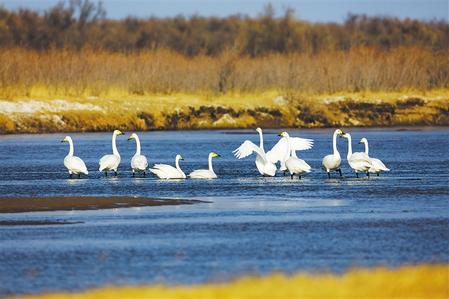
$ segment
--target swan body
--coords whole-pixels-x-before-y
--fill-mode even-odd
[[[219,157],[220,157],[220,155],[214,152],[211,152],[208,157],[208,164],[209,168],[207,169],[203,169],[195,170],[188,175],[192,178],[199,179],[213,179],[217,178],[217,176],[214,171],[212,165],[212,158]]]
[[[185,173],[180,169],[179,162],[180,160],[184,160],[181,155],[177,154],[175,160],[175,167],[165,164],[155,164],[153,168],[149,170],[161,179],[185,179],[186,177]]]
[[[136,133],[132,133],[128,139],[129,140],[130,140],[134,139],[136,143],[136,151],[134,155],[131,160],[131,166],[133,174],[134,177],[135,173],[136,172],[141,172],[145,175],[146,171],[148,167],[148,162],[147,158],[143,155],[141,155],[141,149],[140,140],[137,134]]]
[[[341,163],[341,157],[339,152],[337,148],[337,136],[340,136],[344,134],[342,130],[338,129],[334,131],[333,136],[333,154],[327,155],[323,158],[322,163],[322,168],[326,171],[329,178],[330,178],[330,172],[333,171],[337,171],[341,174],[339,175],[342,176],[341,167],[340,169]]]
[[[125,135],[119,130],[114,130],[112,137],[112,149],[113,153],[109,155],[106,155],[101,158],[99,162],[99,171],[103,172],[104,170],[106,177],[108,171],[114,171],[116,175],[117,174],[117,170],[121,160],[121,158],[116,146],[116,137],[119,135]]]
[[[372,166],[369,170],[370,173],[376,173],[379,177],[380,172],[385,171],[390,171],[390,169],[386,167],[384,163],[379,159],[370,157],[371,162]],[[364,144],[365,148],[365,152],[368,156],[369,154],[369,147],[368,142],[366,138],[362,138],[359,143]]]
[[[288,149],[290,152],[290,156],[286,159],[285,164],[286,169],[288,170],[290,174],[292,179],[295,174],[298,175],[299,179],[301,179],[301,175],[305,173],[310,173],[311,169],[310,165],[308,164],[303,160],[298,158],[295,151],[291,146],[291,139],[288,133],[287,132],[283,132],[278,135],[286,139],[288,147]]]
[[[72,174],[78,175],[79,178],[81,173],[82,174],[88,175],[88,171],[86,166],[84,162],[81,158],[78,157],[73,155],[74,153],[74,148],[72,139],[70,136],[66,136],[61,142],[68,142],[69,144],[69,152],[65,158],[64,159],[64,165],[68,170],[71,178]]]
[[[259,128],[255,129],[259,133],[260,139],[260,145],[258,146],[252,142],[248,140],[246,140],[236,149],[233,152],[236,158],[241,159],[246,157],[254,153],[256,154],[256,159],[255,163],[258,170],[261,175],[266,176],[275,176],[277,168],[275,164],[269,161],[266,154],[264,150],[262,130]]]
[[[358,176],[358,172],[365,172],[369,177],[369,169],[374,165],[372,165],[370,157],[364,152],[357,152],[353,153],[352,150],[352,139],[350,133],[346,133],[341,136],[347,139],[348,139],[348,149],[347,160],[351,168],[355,170],[357,178]]]

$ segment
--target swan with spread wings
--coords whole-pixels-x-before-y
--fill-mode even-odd
[[[313,141],[314,140],[296,137],[290,137],[290,151],[289,148],[289,143],[286,137],[281,138],[271,150],[265,153],[262,129],[260,128],[255,129],[259,134],[259,146],[258,146],[249,140],[245,140],[238,148],[233,151],[236,158],[241,159],[246,157],[254,153],[256,154],[256,159],[255,164],[260,174],[264,176],[275,176],[277,168],[276,163],[280,161],[280,170],[285,172],[287,169],[285,163],[290,156],[291,151],[306,150],[313,148]]]

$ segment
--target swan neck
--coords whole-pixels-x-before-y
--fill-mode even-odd
[[[116,146],[116,134],[113,134],[112,139],[112,150],[114,155],[118,155],[119,157],[119,153]]]
[[[73,156],[74,152],[74,148],[73,141],[70,139],[68,140],[69,144],[69,151],[68,156]]]
[[[352,154],[352,140],[350,135],[348,133],[348,151],[347,158],[349,159]]]
[[[141,153],[141,146],[140,141],[138,136],[135,137],[136,147],[136,151],[135,155],[140,155]]]
[[[296,154],[292,146],[291,145],[290,137],[288,136],[285,137],[287,140],[288,156],[296,157]]]
[[[260,147],[262,150],[263,152],[264,150],[264,146],[263,135],[262,131],[259,131],[260,141]]]
[[[179,163],[179,159],[180,158],[176,157],[175,164],[176,168],[181,171],[181,169]]]
[[[339,153],[337,147],[337,131],[335,131],[333,135],[333,154],[335,155],[339,155]]]
[[[364,142],[365,148],[365,154],[367,154],[368,156],[369,150],[368,141],[366,141]]]
[[[208,163],[209,171],[214,172],[213,169],[212,162],[212,158],[211,154],[208,158]]]

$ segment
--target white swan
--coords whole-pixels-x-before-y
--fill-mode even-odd
[[[217,176],[214,171],[212,165],[212,158],[219,157],[220,157],[220,155],[214,152],[210,152],[208,158],[208,164],[209,168],[207,169],[203,169],[195,170],[188,175],[192,178],[199,179],[213,179],[217,178]]]
[[[184,160],[181,155],[177,154],[175,160],[175,164],[176,168],[170,165],[162,164],[156,164],[155,163],[154,168],[150,169],[151,172],[157,176],[162,179],[185,179],[186,177],[185,173],[182,171],[179,165],[179,160]]]
[[[386,167],[384,163],[379,159],[370,157],[371,162],[372,166],[369,170],[369,172],[374,173],[376,173],[378,177],[381,171],[390,171],[390,169]],[[362,138],[359,143],[364,144],[365,146],[365,152],[368,156],[369,154],[369,149],[368,142],[366,138]]]
[[[369,173],[368,170],[372,167],[371,160],[368,155],[364,152],[357,152],[353,153],[352,150],[352,139],[350,133],[346,133],[341,136],[348,139],[348,149],[347,160],[351,168],[355,170],[356,175],[358,178],[358,171],[365,172],[369,177]]]
[[[246,140],[241,144],[239,148],[235,149],[233,152],[236,158],[241,159],[246,157],[252,154],[252,153],[256,153],[256,159],[255,163],[258,170],[261,175],[266,176],[275,176],[276,171],[277,169],[275,164],[269,161],[266,154],[264,150],[262,129],[258,128],[255,130],[259,133],[260,139],[260,145],[258,146],[252,142],[248,140]]]
[[[117,169],[120,163],[121,158],[116,146],[116,136],[119,135],[125,135],[119,130],[114,130],[112,137],[112,148],[113,154],[107,155],[105,155],[100,159],[99,164],[99,171],[102,172],[104,171],[106,177],[108,171],[114,171],[116,176],[117,174]]]
[[[330,171],[338,171],[340,175],[341,176],[342,176],[342,172],[340,167],[341,163],[341,157],[339,152],[337,148],[337,136],[340,136],[344,134],[343,130],[338,129],[334,131],[333,136],[333,154],[327,155],[323,158],[322,163],[322,167],[327,173],[329,179],[330,177]]]
[[[131,160],[131,165],[133,176],[135,176],[135,172],[142,172],[145,177],[147,166],[148,168],[148,162],[147,158],[143,155],[141,155],[141,149],[140,140],[137,134],[136,133],[132,133],[128,139],[129,140],[130,140],[134,139],[136,143],[136,151],[134,155]]]
[[[265,154],[262,129],[258,128],[255,130],[259,133],[260,145],[258,146],[248,140],[244,141],[240,147],[233,151],[234,155],[239,159],[246,157],[254,152],[257,154],[255,163],[259,173],[265,176],[275,176],[277,168],[275,164],[280,161],[281,165],[281,170],[286,171],[285,162],[290,156],[288,145],[286,138],[281,138],[275,146]],[[290,137],[290,145],[292,150],[306,150],[312,148],[314,140],[295,137]]]
[[[300,180],[302,174],[307,173],[311,171],[311,168],[309,164],[308,164],[303,160],[298,158],[294,149],[291,145],[291,139],[288,133],[287,132],[283,132],[278,135],[286,139],[288,151],[290,152],[289,157],[286,159],[285,164],[286,169],[288,170],[291,176],[291,179],[293,179],[294,175],[297,174]]]
[[[65,158],[64,159],[64,165],[68,170],[70,178],[72,177],[72,174],[78,175],[79,178],[81,174],[82,173],[88,176],[88,171],[84,162],[81,158],[78,157],[73,155],[74,153],[74,148],[72,138],[69,136],[65,136],[65,138],[60,142],[68,142],[69,144],[69,152]]]

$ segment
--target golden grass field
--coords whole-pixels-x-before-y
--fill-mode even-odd
[[[250,299],[261,298],[266,299],[271,298],[288,299],[301,298],[449,298],[449,265],[420,265],[418,266],[407,266],[395,269],[390,269],[382,267],[371,269],[353,269],[343,275],[327,274],[310,275],[301,273],[293,276],[287,276],[280,274],[275,274],[265,277],[251,277],[241,278],[228,283],[213,283],[201,285],[168,287],[163,285],[117,287],[112,286],[76,293],[56,293],[25,297],[30,299],[34,298],[47,299],[61,299],[66,298],[70,299],[111,298],[143,298],[174,299],[181,298],[208,299],[213,298],[220,299],[229,298]]]
[[[117,90],[103,97],[87,95],[75,96],[50,96],[46,89],[34,87],[27,97],[14,97],[7,99],[0,99],[0,133],[23,133],[109,131],[116,128],[126,130],[203,129],[248,128],[259,126],[271,128],[290,127],[379,126],[449,125],[449,90],[441,89],[424,92],[409,90],[397,92],[342,92],[331,94],[312,94],[271,90],[256,92],[232,92],[217,94],[204,92],[196,94],[182,93],[131,95],[125,91]]]

